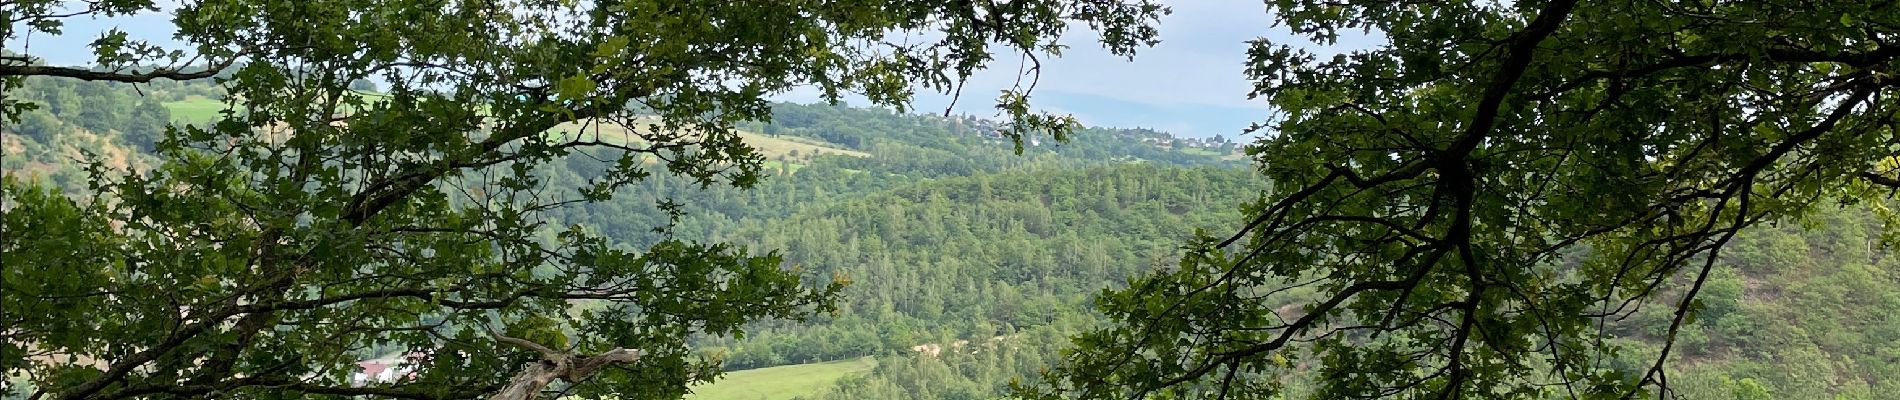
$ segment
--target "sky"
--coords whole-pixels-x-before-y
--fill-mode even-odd
[[[1247,100],[1253,84],[1243,76],[1248,41],[1276,32],[1262,0],[1178,0],[1165,2],[1172,12],[1159,23],[1160,44],[1139,50],[1133,61],[1104,51],[1084,26],[1070,31],[1061,41],[1070,48],[1059,58],[1043,57],[1041,78],[1031,96],[1031,105],[1054,113],[1074,115],[1086,125],[1133,128],[1149,128],[1189,137],[1237,136],[1251,123],[1265,121],[1271,109],[1261,101]],[[993,100],[998,92],[1016,84],[1018,58],[1000,55],[990,69],[971,77],[953,111],[984,117],[996,116]],[[920,91],[913,107],[918,112],[942,112],[951,102],[951,96]],[[816,101],[817,93],[795,93],[788,97],[801,101]],[[1289,35],[1273,34],[1275,40],[1289,40]]]
[[[1105,52],[1085,28],[1072,30],[1062,40],[1071,47],[1059,58],[1043,57],[1043,72],[1030,104],[1046,111],[1074,115],[1086,125],[1154,129],[1188,137],[1237,136],[1251,123],[1266,121],[1271,109],[1263,102],[1246,98],[1253,85],[1242,75],[1248,40],[1265,37],[1281,42],[1296,40],[1271,26],[1270,16],[1261,0],[1175,0],[1166,2],[1172,13],[1161,20],[1159,45],[1139,50],[1133,61]],[[148,13],[130,17],[68,20],[67,34],[57,36],[41,34],[7,41],[4,48],[41,56],[54,65],[87,64],[92,58],[86,45],[107,28],[118,27],[133,37],[166,44],[174,31],[168,15]],[[999,56],[991,68],[970,78],[953,112],[996,118],[993,101],[997,92],[1012,87],[1016,80],[1017,57]],[[940,113],[951,104],[951,96],[920,89],[912,108],[916,112]],[[1315,48],[1323,53],[1371,46],[1372,38],[1346,37],[1335,48]],[[778,101],[817,102],[816,90],[800,90],[775,96]]]

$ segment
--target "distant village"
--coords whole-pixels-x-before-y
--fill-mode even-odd
[[[412,379],[417,369],[416,366],[422,363],[426,355],[419,352],[412,352],[400,357],[395,356],[359,361],[357,364],[358,370],[351,375],[350,380],[352,386],[360,387],[374,384],[391,383]]]
[[[1165,150],[1186,149],[1200,149],[1220,155],[1243,154],[1242,146],[1220,135],[1210,138],[1190,138],[1177,137],[1165,132],[1142,128],[1136,129],[1117,129],[1112,131],[1121,139],[1150,145]],[[933,114],[925,114],[924,119],[949,125],[951,132],[960,135],[975,135],[996,143],[1007,143],[1009,139],[1002,133],[1007,124],[998,121],[967,115],[959,115],[945,116]],[[1024,146],[1038,147],[1043,144],[1041,137],[1025,137]]]

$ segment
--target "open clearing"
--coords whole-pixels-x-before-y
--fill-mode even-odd
[[[693,388],[694,393],[684,397],[690,400],[786,400],[816,393],[843,378],[868,372],[878,364],[872,356],[859,359],[783,366],[729,372],[713,384]]]
[[[220,112],[225,108],[225,104],[220,100],[198,95],[192,95],[177,101],[163,102],[162,106],[169,110],[171,122],[179,124],[196,124],[207,125],[220,116]],[[356,92],[350,92],[357,96],[367,98],[378,98],[388,96],[380,93]]]
[[[220,112],[225,106],[221,101],[194,95],[180,101],[166,102],[161,104],[170,111],[171,122],[186,124],[204,124],[218,117]]]
[[[869,157],[867,153],[848,149],[816,139],[784,136],[777,137],[751,132],[741,132],[740,136],[743,141],[757,150],[764,157],[767,170],[788,173],[794,172],[808,164],[812,157],[821,154],[840,155],[854,157]],[[221,101],[200,96],[192,96],[184,100],[162,103],[170,111],[172,122],[183,124],[205,124],[217,118],[224,105]],[[550,130],[550,134],[563,133],[570,135],[580,132],[590,135],[598,133],[603,141],[636,141],[626,127],[610,124],[567,123]]]
[[[741,132],[739,135],[744,142],[758,150],[760,154],[768,160],[777,160],[782,157],[794,164],[802,164],[816,154],[826,154],[856,157],[869,157],[867,153],[843,148],[839,146],[813,139],[786,136],[774,137],[752,132]],[[598,133],[602,141],[615,140],[627,141],[633,137],[626,127],[613,124],[593,124],[567,123],[555,127],[551,132],[564,132],[571,135],[578,131],[588,135]]]

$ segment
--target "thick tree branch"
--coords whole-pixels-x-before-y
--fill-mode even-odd
[[[1883,175],[1872,172],[1862,172],[1859,176],[1864,179],[1873,184],[1898,189],[1900,189],[1900,177],[1888,176]]]
[[[1426,163],[1419,163],[1370,181],[1356,179],[1349,170],[1338,168],[1330,175],[1281,201],[1221,245],[1233,243],[1248,232],[1277,217],[1280,209],[1302,201],[1341,178],[1347,178],[1358,187],[1377,186],[1409,176],[1417,176],[1429,168],[1443,175],[1437,195],[1458,196],[1454,205],[1457,215],[1443,241],[1447,250],[1454,249],[1458,251],[1472,285],[1470,296],[1462,303],[1466,320],[1450,356],[1453,360],[1448,367],[1453,380],[1445,390],[1454,396],[1465,382],[1461,363],[1464,340],[1480,306],[1484,284],[1471,247],[1471,216],[1475,179],[1467,156],[1490,134],[1497,123],[1500,108],[1530,64],[1537,46],[1556,31],[1578,2],[1574,0],[1558,0],[1547,4],[1524,30],[1511,37],[1506,58],[1474,108],[1474,116],[1460,137]],[[1237,360],[1281,348],[1299,333],[1313,326],[1325,315],[1359,293],[1374,290],[1406,290],[1415,285],[1433,266],[1419,265],[1412,275],[1403,280],[1360,282],[1347,287],[1324,302],[1316,305],[1313,311],[1288,326],[1273,340],[1231,352],[1221,353],[1177,376],[1143,388],[1134,397],[1141,397],[1152,391],[1193,381]]]
[[[512,157],[499,157],[494,154],[509,143],[541,133],[562,123],[583,120],[597,116],[600,112],[600,107],[581,107],[559,115],[546,115],[541,119],[520,124],[487,138],[468,151],[444,157],[431,165],[405,173],[393,178],[373,183],[352,197],[344,209],[343,220],[353,226],[358,225],[443,176],[457,169],[482,167],[508,161]]]
[[[1616,70],[1597,70],[1586,72],[1576,79],[1564,82],[1551,90],[1533,97],[1547,99],[1599,80],[1615,78],[1638,78],[1676,69],[1746,60],[1752,57],[1751,53],[1740,52],[1736,53],[1683,55],[1632,68]],[[1768,61],[1787,63],[1805,63],[1826,62],[1839,63],[1857,67],[1864,67],[1900,58],[1900,46],[1881,46],[1864,52],[1826,53],[1777,45],[1760,51]]]
[[[499,342],[540,353],[542,359],[531,364],[513,378],[507,384],[490,396],[488,400],[533,400],[557,378],[573,384],[580,382],[608,365],[637,362],[642,354],[639,350],[618,348],[590,357],[578,357],[552,349],[529,340],[507,336],[490,328],[487,332]]]
[[[183,68],[162,68],[144,72],[101,71],[79,68],[36,65],[0,65],[0,76],[41,76],[70,78],[91,81],[106,81],[128,83],[144,83],[159,79],[182,81],[201,79],[215,76],[231,65],[233,61],[227,61],[192,72],[185,72]]]
[[[499,342],[524,349],[533,351],[540,355],[545,360],[551,361],[563,358],[567,356],[561,352],[552,349],[529,340],[508,336],[490,327],[485,327],[489,335]]]

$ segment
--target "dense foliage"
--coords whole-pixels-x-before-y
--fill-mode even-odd
[[[826,106],[779,104],[775,115],[804,123],[770,130],[785,136],[818,136],[817,132],[848,131],[865,135],[858,148],[838,145],[836,151],[867,150],[872,157],[820,156],[794,174],[781,175],[748,189],[703,185],[692,178],[660,175],[620,188],[614,199],[550,210],[550,219],[581,224],[619,242],[642,247],[685,237],[788,249],[786,260],[821,274],[836,273],[858,280],[839,310],[806,324],[783,321],[754,326],[744,338],[709,336],[691,339],[697,353],[720,356],[726,368],[747,368],[869,355],[910,355],[920,343],[953,343],[965,337],[1035,337],[1034,346],[1013,345],[1026,367],[1042,365],[1038,355],[1089,319],[1079,311],[1089,293],[1168,257],[1193,226],[1203,226],[1234,217],[1232,210],[1216,212],[1257,184],[1241,169],[1176,169],[1168,165],[1240,165],[1223,158],[1164,151],[1140,139],[1161,135],[1154,132],[1086,129],[1072,142],[1035,146],[1018,155],[1007,141],[962,131],[941,118]],[[536,174],[551,186],[581,185],[605,170],[590,155],[576,154],[542,166]],[[407,352],[406,346],[377,345],[350,352],[360,360]],[[138,153],[108,130],[99,149]],[[959,390],[995,394],[1002,384],[988,381]],[[45,179],[32,169],[7,169],[12,178]],[[677,215],[654,205],[654,198],[680,203]],[[53,137],[92,136],[82,128],[73,128]],[[62,186],[76,193],[89,190],[82,182]],[[958,247],[959,257],[945,257],[944,246]],[[1163,224],[1127,224],[1129,217]],[[176,99],[167,88],[151,94]],[[926,152],[957,157],[922,157]]]
[[[914,345],[1009,337],[1021,328],[1058,326],[1073,329],[1093,320],[1080,307],[1100,288],[1118,286],[1124,278],[1173,257],[1179,240],[1192,235],[1193,226],[1208,226],[1234,214],[1211,204],[1229,204],[1255,184],[1243,171],[1231,169],[1183,169],[1135,165],[1074,171],[980,175],[910,185],[782,218],[741,225],[734,236],[754,236],[761,247],[782,248],[787,261],[849,276],[854,283],[837,317],[816,319],[816,323],[760,329],[749,340],[736,344],[730,361],[736,366],[755,367],[911,351]],[[1131,219],[1157,223],[1128,224]]]
[[[1065,17],[1092,21],[1119,54],[1152,38],[1147,3],[909,2],[727,4],[715,2],[470,3],[198,1],[181,8],[183,33],[224,72],[138,63],[181,60],[108,35],[98,69],[45,66],[8,52],[0,61],[5,161],[0,363],[8,376],[0,396],[290,398],[356,396],[459,399],[522,387],[625,398],[673,398],[728,371],[874,356],[878,367],[810,396],[827,399],[1051,397],[1276,398],[1406,397],[1607,398],[1676,395],[1691,399],[1884,398],[1899,392],[1900,274],[1892,196],[1900,182],[1892,70],[1900,61],[1893,5],[1830,4],[1827,14],[1779,3],[1348,3],[1271,1],[1284,26],[1325,43],[1340,29],[1369,28],[1388,35],[1390,45],[1324,59],[1283,43],[1258,41],[1249,72],[1280,111],[1246,162],[1148,129],[1081,128],[1061,118],[1028,114],[1019,92],[1002,96],[1002,121],[840,106],[765,103],[763,95],[799,84],[869,92],[876,105],[901,107],[912,82],[943,89],[987,58],[987,41],[1047,52]],[[417,355],[415,376],[392,382],[349,382],[357,360]],[[57,30],[56,2],[26,0],[0,14],[21,29]],[[944,30],[942,42],[881,44],[888,30]],[[92,13],[144,12],[145,1],[105,0]],[[1069,140],[1044,142],[1025,128],[1051,128]],[[226,112],[180,115],[205,101]]]
[[[602,1],[312,1],[194,0],[159,6],[149,0],[22,0],[0,7],[4,39],[61,32],[67,19],[150,13],[168,14],[185,49],[168,49],[113,29],[94,42],[95,66],[44,66],[32,54],[0,53],[0,119],[11,126],[35,110],[82,114],[66,122],[143,147],[153,142],[158,162],[146,169],[89,160],[85,195],[73,196],[12,175],[4,179],[0,325],[0,369],[27,382],[0,390],[56,399],[355,396],[423,398],[533,398],[550,388],[582,396],[671,397],[718,376],[719,360],[699,356],[686,341],[696,335],[735,335],[751,320],[801,318],[834,309],[842,281],[784,266],[776,256],[726,244],[670,239],[635,248],[578,223],[554,219],[560,206],[609,200],[618,190],[658,173],[680,176],[700,185],[753,186],[766,160],[741,140],[734,125],[771,117],[766,97],[798,87],[817,88],[831,100],[850,91],[885,106],[904,106],[915,83],[945,91],[988,63],[992,50],[1035,56],[1057,51],[1055,39],[1074,22],[1098,30],[1102,45],[1124,56],[1152,40],[1160,7],[1144,2],[1033,2],[1002,8],[904,0],[856,2]],[[169,130],[155,141],[135,119],[163,120],[149,108],[69,107],[59,87],[104,88],[72,81],[138,82],[217,79],[225,106],[215,122]],[[1075,120],[1030,112],[1024,90],[1009,90],[998,101],[1011,119],[1008,137],[1065,136]],[[413,353],[403,380],[363,383],[350,378],[362,352],[394,347]],[[541,173],[552,161],[582,151],[604,166],[580,184],[550,185]],[[26,98],[27,77],[59,78],[36,98]],[[932,38],[898,43],[884,39],[907,34]],[[367,94],[366,78],[388,83]],[[617,135],[599,133],[602,125],[624,127]]]
[[[835,271],[857,282],[845,288],[838,310],[805,322],[773,321],[751,324],[743,337],[697,335],[686,340],[695,353],[718,358],[728,370],[877,356],[878,368],[811,396],[832,399],[969,399],[1001,396],[1011,381],[1031,377],[1058,361],[1068,336],[1095,326],[1099,317],[1085,308],[1098,289],[1124,287],[1124,278],[1173,265],[1194,227],[1213,228],[1240,215],[1231,206],[1265,184],[1231,161],[1157,148],[1143,131],[1086,129],[1069,144],[1033,146],[1016,156],[1011,143],[958,129],[948,118],[829,106],[776,104],[779,128],[747,127],[831,145],[829,152],[867,151],[868,157],[833,155],[810,158],[795,172],[781,172],[748,189],[700,185],[691,178],[660,174],[621,189],[612,200],[560,208],[549,219],[575,222],[636,248],[671,239],[730,242],[757,248],[780,248],[785,260],[821,276]],[[1900,288],[1895,256],[1879,244],[1881,221],[1871,210],[1824,208],[1807,221],[1739,235],[1700,295],[1705,309],[1684,331],[1671,382],[1689,399],[1808,398],[1875,399],[1888,392],[1900,357],[1896,357]],[[1659,349],[1673,315],[1668,307],[1649,307],[1607,327],[1626,351],[1610,365],[1634,372]],[[544,166],[538,173],[550,186],[577,185],[605,170],[590,158],[576,154]],[[1305,361],[1283,378],[1293,399],[1316,390],[1317,364]],[[95,135],[76,127],[53,138],[56,144],[80,136],[97,136],[100,151],[138,153],[111,131]],[[1268,302],[1287,308],[1323,300],[1322,292],[1304,288],[1279,294]],[[822,141],[820,132],[853,132],[862,136],[856,147]],[[351,354],[364,360],[404,352],[401,346],[376,346]],[[200,93],[203,87],[145,89],[145,95],[177,101],[171,90]],[[42,169],[9,167],[6,174],[52,182]],[[678,220],[653,202],[670,198],[683,208]],[[44,160],[47,167],[72,168],[74,158]],[[86,190],[83,175],[68,189]],[[1109,156],[1079,150],[1098,147]]]
[[[1882,224],[1874,213],[1860,208],[1822,210],[1802,224],[1791,223],[1738,235],[1699,295],[1704,309],[1682,329],[1675,359],[1667,368],[1672,386],[1681,399],[1815,399],[1870,400],[1891,398],[1899,383],[1892,379],[1900,364],[1900,288],[1900,257],[1880,246]],[[888,356],[870,375],[842,381],[818,399],[874,399],[897,398],[948,399],[993,398],[1014,380],[1026,379],[1060,361],[1066,335],[1086,326],[1059,325],[1019,328],[1008,341],[933,357],[916,355]],[[1667,307],[1647,307],[1622,320],[1607,323],[1608,340],[1627,350],[1605,359],[1605,368],[1636,373],[1649,367],[1666,338],[1674,311]],[[1293,399],[1316,397],[1328,381],[1323,364],[1288,356],[1289,370],[1279,376],[1286,388],[1274,398]],[[1275,295],[1269,302],[1288,312],[1325,299],[1324,291],[1298,289]],[[1668,301],[1680,300],[1680,290],[1658,295]],[[966,336],[961,339],[980,343],[981,336]],[[1560,392],[1545,398],[1566,398]]]
[[[1178,268],[1153,273],[1101,298],[1098,309],[1115,322],[1077,338],[1077,347],[1045,381],[1022,391],[1029,396],[1121,398],[1166,394],[1192,398],[1268,398],[1284,391],[1286,373],[1314,365],[1317,398],[1613,398],[1669,394],[1671,360],[1679,360],[1709,289],[1740,234],[1843,204],[1866,204],[1891,219],[1885,203],[1900,186],[1899,102],[1900,12],[1893,3],[1575,1],[1451,2],[1280,0],[1268,2],[1272,19],[1299,37],[1328,45],[1343,31],[1368,30],[1382,34],[1387,43],[1334,57],[1315,56],[1298,41],[1257,40],[1248,54],[1257,95],[1277,108],[1268,134],[1251,149],[1274,185],[1253,202],[1235,233],[1200,238]],[[1603,324],[1660,307],[1667,316],[1648,360],[1633,365],[1610,362],[1633,351]],[[1325,291],[1320,300],[1287,310],[1267,295],[1291,286]]]

